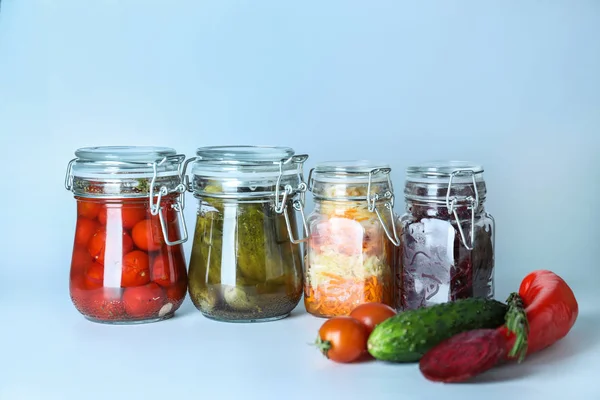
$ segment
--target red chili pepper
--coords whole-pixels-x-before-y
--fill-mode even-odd
[[[528,355],[544,349],[566,336],[576,321],[578,314],[578,305],[572,290],[562,278],[549,270],[537,270],[527,275],[522,281],[518,295],[512,294],[508,300],[510,307],[506,319],[507,323],[495,330],[475,330],[464,332],[442,342],[430,350],[421,358],[419,366],[422,373],[429,380],[441,382],[462,382],[491,368],[498,363],[516,358],[521,361]]]
[[[553,272],[546,270],[536,270],[527,275],[520,284],[519,295],[524,303],[529,327],[529,332],[527,340],[527,355],[531,354],[546,348],[566,336],[573,326],[578,316],[578,304],[572,290],[564,280]],[[504,325],[498,329],[504,334],[508,336],[507,345],[509,359],[517,356],[513,350],[515,342],[515,335]]]

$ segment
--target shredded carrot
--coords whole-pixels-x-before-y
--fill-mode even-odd
[[[370,218],[369,216],[364,215],[361,217],[358,216],[359,209],[353,207],[343,211],[345,212],[343,213],[344,217],[357,221],[362,221],[366,220]]]
[[[388,294],[387,296],[384,282],[375,276],[372,276],[364,280],[349,279],[333,274],[324,272],[325,276],[332,279],[328,282],[317,287],[309,287],[305,294],[305,304],[307,311],[317,315],[328,317],[347,315],[357,306],[364,303],[373,302],[378,302],[389,303]]]

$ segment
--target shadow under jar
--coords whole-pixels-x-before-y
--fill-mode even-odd
[[[408,167],[405,186],[406,212],[401,218],[402,244],[400,249],[401,269],[401,302],[400,307],[405,310],[418,308],[460,299],[475,297],[490,299],[494,297],[494,235],[495,225],[493,217],[485,211],[486,189],[482,167],[466,162],[451,161],[424,164]]]
[[[315,208],[308,218],[309,233],[305,279],[304,299],[306,310],[313,315],[321,317],[346,316],[361,303],[380,302],[394,307],[394,253],[399,240],[395,225],[396,217],[393,212],[393,202],[394,198],[389,166],[368,161],[322,162],[312,170],[309,179],[309,185],[314,197]]]
[[[187,270],[182,243],[186,241],[187,234],[182,212],[182,197],[186,190],[181,180],[180,167],[185,157],[176,153],[174,149],[159,147],[133,147],[108,146],[78,149],[68,166],[65,184],[67,190],[72,191],[77,202],[77,218],[70,274],[70,294],[76,309],[91,321],[116,324],[154,322],[172,317],[184,300],[187,289]]]
[[[186,161],[191,163],[192,181],[188,189],[193,192],[199,203],[189,271],[189,291],[192,302],[203,315],[212,319],[230,322],[253,322],[277,320],[289,315],[299,302],[302,294],[302,278],[303,262],[300,243],[306,239],[298,237],[297,210],[304,220],[303,208],[306,185],[303,180],[303,165],[307,155],[295,155],[294,149],[281,147],[243,146],[199,147],[196,157]],[[306,235],[306,223],[301,224]]]

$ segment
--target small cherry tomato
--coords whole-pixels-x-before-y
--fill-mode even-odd
[[[366,328],[360,321],[348,316],[339,316],[328,319],[321,327],[315,344],[325,356],[333,361],[341,363],[348,363],[358,360],[367,350],[367,342],[368,336]]]
[[[187,280],[181,280],[171,285],[166,288],[166,295],[168,299],[176,304],[183,301],[186,295],[187,291]]]
[[[110,288],[102,288],[86,292],[82,311],[86,316],[100,320],[114,320],[123,319],[125,312],[120,295],[120,289]]]
[[[164,218],[163,218],[165,223],[171,223],[175,221],[177,217],[176,212],[172,206],[173,201],[166,201],[168,202],[163,202],[161,212]],[[160,226],[160,222],[159,215],[152,215],[148,209],[146,217],[152,221],[156,225]]]
[[[102,225],[106,225],[107,218],[114,215],[116,216],[120,215],[122,226],[126,229],[131,229],[137,223],[145,218],[146,210],[143,202],[138,204],[113,204],[103,207],[98,214],[98,219]]]
[[[71,262],[71,267],[70,269],[72,277],[75,274],[79,275],[83,275],[89,266],[92,262],[92,258],[88,251],[85,247],[75,246],[73,252]]]
[[[95,219],[98,215],[102,207],[102,205],[94,201],[88,200],[78,199],[77,204],[77,210],[78,216],[91,219]]]
[[[91,256],[99,263],[103,264],[105,259],[105,254],[110,254],[111,259],[121,258],[125,254],[129,253],[133,248],[133,242],[131,236],[125,232],[122,232],[122,245],[118,246],[111,241],[107,242],[107,233],[105,228],[102,228],[93,235],[88,244],[88,250]],[[116,251],[120,251],[118,255],[112,253]],[[114,238],[110,238],[108,239],[114,240]]]
[[[149,258],[146,252],[135,250],[128,253],[123,257],[122,268],[121,285],[122,287],[141,286],[150,282]]]
[[[166,252],[155,258],[152,264],[151,273],[151,280],[164,287],[167,287],[174,283],[177,279],[177,273],[176,268],[175,261],[171,255],[167,252]]]
[[[97,221],[87,218],[83,217],[79,217],[76,222],[75,239],[75,245],[87,246],[92,236],[100,229],[100,225]]]
[[[98,262],[94,262],[87,268],[86,275],[86,288],[91,289],[95,288],[99,288],[103,286],[104,278],[104,266]]]
[[[156,251],[160,249],[164,242],[160,224],[154,224],[148,219],[140,221],[133,227],[132,232],[133,241],[138,248],[147,251]]]
[[[132,317],[137,318],[148,318],[158,316],[159,311],[165,302],[165,294],[162,288],[155,283],[150,283],[143,286],[129,287],[125,289],[123,296],[123,301],[126,313]]]
[[[361,322],[366,327],[368,335],[372,332],[376,325],[393,316],[396,315],[396,311],[388,305],[381,303],[364,303],[353,309],[349,316],[354,318]]]

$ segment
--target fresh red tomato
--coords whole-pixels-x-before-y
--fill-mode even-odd
[[[133,227],[132,232],[133,241],[138,248],[147,251],[158,251],[164,243],[162,232],[160,225],[152,223],[150,219],[145,219],[140,221]]]
[[[124,287],[141,286],[150,282],[149,258],[147,253],[139,250],[135,250],[126,254],[123,258],[122,267],[121,286]]]
[[[75,234],[75,245],[86,246],[90,240],[93,235],[100,229],[99,223],[95,220],[83,217],[79,217],[77,220]]]
[[[98,215],[102,207],[100,203],[91,200],[83,199],[78,199],[77,204],[77,210],[78,216],[91,219],[95,219]]]
[[[347,316],[339,316],[328,319],[321,327],[315,344],[325,356],[333,361],[341,363],[348,363],[358,360],[367,350],[367,343],[368,335],[365,326],[359,321],[354,318]]]
[[[146,208],[143,203],[130,204],[111,204],[107,205],[101,209],[98,215],[98,219],[102,225],[106,225],[107,221],[107,215],[118,215],[120,214],[122,226],[126,229],[131,229],[137,223],[145,218],[146,212]]]
[[[367,334],[370,334],[376,326],[385,320],[397,314],[396,311],[388,305],[381,303],[364,303],[353,309],[349,316],[354,318],[361,322],[367,328]]]
[[[102,228],[93,235],[88,244],[88,250],[91,256],[98,262],[104,264],[105,254],[108,253],[113,252],[118,249],[121,253],[120,257],[124,254],[126,254],[133,249],[133,242],[131,236],[125,232],[122,232],[122,246],[117,246],[110,242],[109,241],[108,246],[106,241],[107,237],[106,228]]]
[[[123,318],[125,313],[124,307],[120,295],[120,289],[108,288],[100,288],[86,293],[82,311],[86,316],[100,320],[118,320]]]
[[[155,283],[152,282],[146,285],[126,288],[123,295],[123,301],[125,309],[128,315],[135,318],[148,318],[158,316],[159,311],[165,302],[165,294],[162,288]]]

